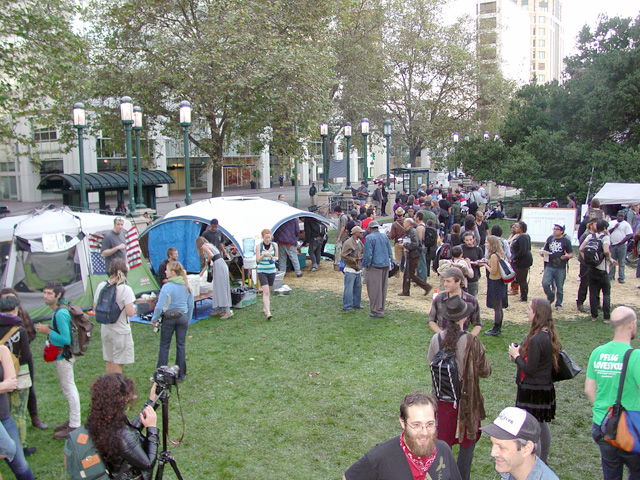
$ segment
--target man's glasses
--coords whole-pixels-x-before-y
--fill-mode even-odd
[[[407,424],[410,428],[416,432],[421,432],[424,428],[428,431],[434,431],[437,427],[437,422],[433,421],[425,424],[424,425],[419,423],[407,423]]]

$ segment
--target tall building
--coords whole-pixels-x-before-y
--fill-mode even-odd
[[[535,77],[540,84],[561,78],[564,53],[564,35],[561,21],[562,15],[561,0],[477,0],[476,10],[478,34],[478,53],[484,61],[496,63],[501,69],[505,77],[515,80],[519,84],[527,83]]]

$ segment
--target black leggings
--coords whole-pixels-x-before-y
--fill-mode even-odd
[[[494,311],[494,325],[493,330],[500,330],[503,320],[504,315],[503,312],[503,299],[491,298],[490,301],[491,307]]]

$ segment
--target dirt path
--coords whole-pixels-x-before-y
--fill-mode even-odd
[[[310,261],[307,261],[307,268],[303,270],[304,276],[297,278],[289,271],[284,282],[294,288],[300,288],[313,291],[330,291],[341,294],[343,287],[343,274],[333,271],[332,263],[323,260],[318,271],[309,273]],[[427,315],[430,310],[432,301],[431,295],[424,297],[420,288],[413,286],[410,297],[397,297],[402,288],[402,274],[400,273],[389,280],[387,303],[387,309],[400,308]],[[576,300],[579,282],[578,277],[579,266],[577,260],[572,259],[564,288],[563,313],[554,312],[554,317],[562,321],[572,321],[589,314],[580,314],[576,308]],[[623,304],[640,310],[640,290],[635,288],[640,285],[640,280],[635,278],[635,269],[626,266],[626,284],[620,284],[616,281],[612,284],[611,301],[612,307]],[[534,265],[530,268],[529,287],[529,299],[545,297],[541,284],[543,264],[541,257],[534,253]],[[509,308],[504,310],[504,321],[518,323],[526,322],[526,303],[517,301],[519,297],[509,296]],[[493,311],[486,307],[486,283],[485,272],[483,272],[478,299],[481,309],[481,316],[485,325],[490,325],[493,320]],[[428,280],[439,290],[439,279],[432,273]],[[367,302],[366,286],[363,286],[363,303]],[[588,299],[584,306],[588,308]],[[335,308],[340,309],[339,303]]]

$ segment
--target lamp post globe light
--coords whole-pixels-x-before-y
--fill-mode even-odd
[[[120,108],[122,125],[124,125],[126,136],[127,173],[128,177],[129,205],[128,207],[130,215],[134,215],[136,206],[134,198],[135,198],[133,175],[132,148],[132,127],[134,122],[132,98],[125,96],[121,98]]]
[[[500,139],[500,137],[498,133],[495,133],[494,136],[494,141],[496,141]]]
[[[370,125],[368,119],[364,118],[361,122],[361,131],[363,138],[364,142],[363,171],[363,179],[365,187],[369,186],[368,185],[367,173],[367,136],[370,134],[369,129]]]
[[[490,133],[487,131],[485,131],[483,135],[484,140],[488,140],[490,136]]]
[[[469,133],[465,133],[464,136],[464,138],[465,142],[469,142],[470,141],[470,137]]]
[[[133,106],[133,116],[134,120],[133,129],[135,133],[136,151],[136,162],[137,184],[137,203],[136,208],[141,209],[146,209],[142,193],[141,168],[140,141],[140,133],[143,128],[142,109],[138,106]]]
[[[85,178],[84,165],[83,138],[83,130],[86,126],[86,111],[85,107],[82,103],[78,102],[73,105],[73,126],[77,129],[78,135],[79,164],[80,168],[80,206],[82,211],[88,211],[88,206]]]
[[[326,145],[326,141],[328,134],[328,124],[323,122],[320,126],[320,134],[322,138],[322,146],[323,168],[323,186],[322,191],[324,192],[329,191],[328,185],[327,158]]]
[[[383,125],[383,134],[386,139],[386,157],[387,185],[387,189],[390,189],[390,157],[389,144],[391,135],[392,125],[391,121],[386,120]]]
[[[351,123],[347,122],[344,127],[344,136],[346,139],[347,144],[346,145],[346,157],[347,165],[346,163],[347,175],[347,188],[351,187],[350,176],[350,140],[352,136],[352,128]]]
[[[189,128],[191,124],[191,105],[189,101],[183,100],[179,106],[179,125],[183,128],[184,146],[184,152],[185,160],[184,158],[185,174],[185,204],[189,206],[192,202],[190,183],[190,168],[189,145]]]
[[[457,145],[459,141],[459,134],[460,133],[456,132],[453,134],[454,148],[454,163],[455,169],[454,167],[455,173],[455,177],[457,178],[458,177],[457,158]]]

